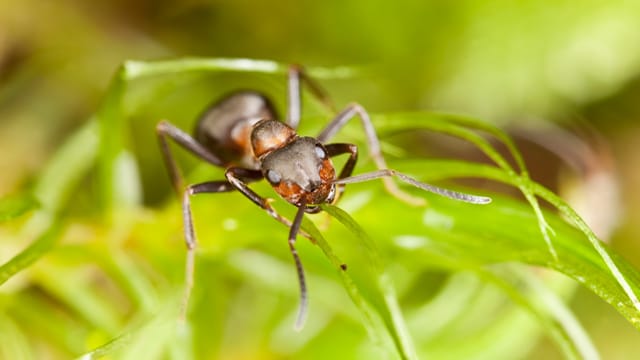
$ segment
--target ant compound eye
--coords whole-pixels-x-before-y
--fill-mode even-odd
[[[279,173],[273,170],[268,170],[266,174],[266,177],[268,181],[272,184],[276,184],[280,183],[281,179],[281,177]]]
[[[315,152],[318,157],[319,158],[323,159],[326,157],[326,153],[324,149],[323,149],[321,145],[316,145],[315,150]]]

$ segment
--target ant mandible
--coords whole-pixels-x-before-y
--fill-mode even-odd
[[[423,200],[401,191],[391,177],[395,177],[416,187],[456,200],[477,204],[490,203],[490,198],[456,192],[420,182],[406,175],[387,168],[374,127],[366,110],[358,104],[354,103],[348,106],[335,117],[317,137],[301,137],[296,132],[301,116],[301,82],[305,83],[313,95],[329,108],[333,107],[323,89],[298,66],[292,65],[288,72],[288,101],[286,122],[279,122],[274,107],[264,94],[253,91],[239,91],[231,94],[210,106],[198,120],[193,137],[166,121],[161,121],[156,128],[163,158],[175,190],[182,199],[184,234],[187,250],[185,293],[183,299],[181,316],[184,318],[193,283],[195,250],[197,245],[189,197],[196,194],[228,192],[237,190],[275,219],[289,227],[288,243],[296,266],[300,291],[300,302],[296,323],[296,329],[302,328],[308,303],[306,284],[303,267],[295,246],[298,233],[311,239],[309,235],[299,231],[304,213],[318,213],[321,209],[319,205],[325,203],[335,203],[341,195],[346,184],[382,178],[388,192],[399,199],[414,205],[422,204]],[[225,180],[211,181],[185,186],[183,178],[170,150],[167,137],[197,157],[215,166],[225,168]],[[358,156],[357,145],[345,143],[326,144],[348,121],[356,116],[360,118],[367,140],[369,153],[379,170],[351,177]],[[278,214],[270,204],[270,200],[259,195],[249,188],[247,183],[266,179],[281,197],[298,208],[292,222]],[[338,176],[330,158],[342,154],[349,154],[348,158]]]

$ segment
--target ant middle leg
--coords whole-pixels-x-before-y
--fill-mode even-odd
[[[326,144],[325,147],[327,150],[328,156],[331,157],[337,156],[343,154],[349,154],[349,158],[348,158],[338,176],[338,179],[343,179],[349,177],[352,173],[358,158],[358,150],[357,146],[353,144],[343,143],[334,143],[332,144]],[[333,203],[336,203],[343,193],[345,188],[345,184],[338,184],[337,192],[335,197]]]
[[[250,170],[238,167],[231,167],[226,170],[225,175],[228,181],[232,186],[255,204],[267,212],[274,219],[290,228],[293,223],[288,219],[280,215],[270,204],[271,199],[265,198],[259,195],[248,187],[246,179],[245,172],[260,172],[256,170]],[[315,240],[307,233],[300,230],[300,234],[315,243]],[[260,178],[262,178],[262,174],[260,173]]]
[[[388,167],[381,151],[381,146],[374,127],[372,123],[369,115],[363,107],[356,102],[348,106],[333,119],[318,136],[317,139],[323,143],[331,138],[350,120],[356,117],[356,115],[360,118],[367,140],[370,155],[373,159],[376,166],[379,170],[387,169]],[[399,189],[396,183],[390,177],[381,177],[387,191],[392,195],[401,200],[412,205],[416,206],[425,205],[425,200],[421,198],[415,197]]]

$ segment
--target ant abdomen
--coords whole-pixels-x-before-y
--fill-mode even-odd
[[[253,125],[262,119],[278,119],[274,106],[266,96],[256,91],[237,91],[226,96],[212,105],[200,116],[195,128],[194,137],[199,143],[216,155],[228,165],[237,165],[253,169],[259,169],[259,164],[253,157],[250,139]]]

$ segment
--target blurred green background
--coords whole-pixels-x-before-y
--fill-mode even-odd
[[[593,218],[607,217],[598,210],[618,214],[610,242],[615,249],[634,265],[640,265],[640,218],[640,172],[636,165],[640,160],[640,16],[640,1],[411,1],[389,2],[364,1],[270,2],[248,1],[70,1],[0,0],[0,196],[30,187],[55,150],[96,111],[113,75],[124,60],[174,59],[187,56],[259,58],[315,66],[350,66],[363,70],[351,80],[322,80],[339,107],[356,100],[372,112],[431,110],[465,113],[509,127],[522,126],[545,128],[547,122],[578,123],[602,135],[600,147],[606,153],[605,168],[616,176],[622,196],[621,210],[592,203]],[[172,221],[177,230],[180,226],[179,211],[169,189],[151,128],[158,119],[167,117],[186,129],[200,109],[171,108],[173,100],[160,97],[152,110],[140,111],[137,134],[149,134],[135,143],[141,157],[144,201],[151,210],[173,203],[159,221]],[[587,290],[580,289],[570,304],[605,359],[629,359],[640,339],[637,331],[609,306]],[[94,183],[89,179],[82,184],[88,195],[76,194],[69,219],[79,219],[69,243],[92,236],[108,238],[109,228],[100,224],[98,207],[92,207]],[[557,172],[545,170],[550,164],[528,153],[533,178],[561,189]],[[41,339],[29,344],[42,357],[68,357],[74,349],[51,346]],[[214,78],[214,84],[200,85],[219,95],[234,88],[235,83],[254,85],[251,80],[221,77]],[[2,230],[0,259],[3,263],[26,245],[10,240],[11,230]],[[284,104],[284,82],[270,77],[257,85],[267,88],[274,84],[278,105]],[[296,358],[246,350],[226,358]],[[559,356],[544,339],[532,352],[521,356]],[[109,339],[100,337],[83,341],[85,352]],[[26,284],[7,284],[0,291],[10,294]],[[181,270],[181,257],[166,261]],[[171,98],[192,96],[172,89]],[[70,263],[79,262],[90,271],[91,265],[72,256]],[[181,249],[178,241],[158,247]],[[182,277],[176,273],[174,283]]]

